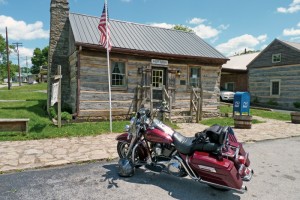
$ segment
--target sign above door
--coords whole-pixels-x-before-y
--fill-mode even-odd
[[[151,59],[151,63],[155,65],[168,65],[168,60],[163,60],[155,59]]]

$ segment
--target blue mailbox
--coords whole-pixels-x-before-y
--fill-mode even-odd
[[[250,114],[250,94],[247,92],[236,92],[234,96],[233,107],[233,114],[235,114],[235,112],[239,112],[241,116],[244,113],[248,113],[249,116]]]

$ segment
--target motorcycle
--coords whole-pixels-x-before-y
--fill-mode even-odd
[[[224,126],[214,125],[202,131],[195,134],[195,137],[186,137],[170,128],[161,121],[151,115],[150,110],[146,108],[141,108],[130,121],[130,125],[126,125],[126,132],[116,137],[117,143],[117,151],[120,158],[119,163],[119,175],[127,177],[134,175],[135,168],[143,166],[150,170],[157,172],[164,172],[179,177],[189,176],[196,181],[207,184],[213,188],[225,191],[228,190],[234,190],[242,193],[247,191],[247,187],[243,184],[246,181],[250,181],[254,172],[250,167],[249,153],[244,150],[243,146],[237,139],[232,128],[228,126]],[[163,105],[158,111],[161,113],[167,112]]]

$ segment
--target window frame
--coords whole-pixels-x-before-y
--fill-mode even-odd
[[[226,82],[225,84],[225,88],[226,90],[234,92],[235,90],[235,82]],[[229,90],[228,88],[228,84],[232,84],[233,85],[232,90]]]
[[[272,63],[280,63],[281,61],[281,53],[276,53],[278,54],[272,54]]]
[[[127,67],[127,60],[117,59],[113,59],[111,60],[110,69],[111,85],[111,90],[126,90],[128,88],[128,84]],[[113,71],[114,63],[124,63],[124,74],[120,73],[122,75],[124,75],[124,85],[113,85]]]
[[[188,88],[191,89],[193,87],[197,88],[201,88],[201,77],[202,79],[201,74],[202,66],[196,66],[192,65],[194,66],[188,66],[188,78],[187,76],[188,80]],[[197,87],[191,85],[191,70],[192,68],[196,68],[198,71],[197,83]]]
[[[279,79],[274,79],[270,80],[270,96],[275,97],[279,97],[281,92],[281,80]],[[273,83],[276,83],[274,82],[278,82],[278,94],[273,94]]]

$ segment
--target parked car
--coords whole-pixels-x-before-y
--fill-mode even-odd
[[[225,89],[221,87],[220,96],[220,100],[223,101],[233,101],[235,93],[235,92],[230,91]]]

